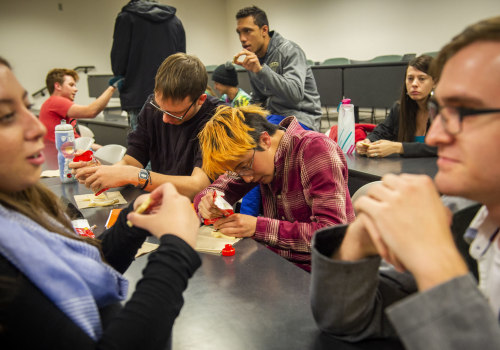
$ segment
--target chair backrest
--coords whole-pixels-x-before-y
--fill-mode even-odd
[[[369,61],[371,63],[394,62],[403,60],[401,55],[382,55],[374,58]]]
[[[421,54],[422,55],[427,55],[435,58],[438,55],[439,51],[434,51],[430,52],[426,52]]]
[[[416,57],[416,54],[414,53],[406,53],[408,54],[404,54],[401,59],[402,61],[406,61],[407,62],[411,60]]]
[[[75,149],[78,150],[83,150],[85,151],[90,149],[92,145],[95,141],[94,138],[86,136],[81,136],[83,137],[76,138],[75,141]]]
[[[109,165],[117,162],[121,160],[124,156],[126,152],[126,148],[124,146],[116,144],[110,144],[103,146],[97,150],[94,154],[97,159],[103,164]]]
[[[343,65],[350,64],[350,60],[348,58],[342,57],[335,57],[337,58],[332,58],[326,59],[320,64],[322,65]]]
[[[86,126],[84,125],[78,124],[78,128],[82,137],[89,137],[93,138],[94,136],[94,134],[92,130]]]

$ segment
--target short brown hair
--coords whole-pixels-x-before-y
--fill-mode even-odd
[[[431,75],[437,78],[435,81],[439,80],[441,74],[444,66],[449,59],[455,55],[458,51],[471,44],[478,41],[500,41],[500,16],[497,16],[483,20],[469,26],[463,31],[452,39],[452,41],[443,47],[434,61],[431,66]]]
[[[62,85],[64,81],[64,76],[69,76],[73,77],[75,81],[79,81],[79,77],[77,72],[71,69],[59,68],[55,68],[50,71],[47,75],[46,80],[46,86],[51,96],[54,91],[54,83],[58,83]]]
[[[164,99],[169,98],[176,100],[183,100],[189,96],[193,100],[199,98],[205,91],[208,81],[208,75],[205,67],[201,60],[195,56],[182,53],[176,53],[166,58],[158,69],[155,79],[155,91],[161,94]]]

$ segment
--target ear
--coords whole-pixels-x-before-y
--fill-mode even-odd
[[[265,36],[269,36],[269,29],[268,25],[264,25],[261,27],[262,35]]]
[[[60,91],[62,89],[62,85],[58,82],[55,82],[54,85],[54,90],[57,91],[55,90]]]
[[[207,94],[205,93],[203,93],[199,98],[197,102],[198,105],[202,105],[206,100],[207,98]]]
[[[259,140],[259,146],[260,146],[266,150],[268,150],[271,146],[271,136],[265,131],[261,133]]]

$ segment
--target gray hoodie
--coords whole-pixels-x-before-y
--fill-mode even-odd
[[[257,73],[249,72],[250,80],[253,89],[252,102],[261,103],[272,113],[284,116],[295,116],[302,123],[314,130],[319,131],[322,111],[321,110],[320,98],[311,68],[307,64],[307,60],[304,52],[297,44],[284,38],[278,32],[270,31],[271,39],[265,57],[261,60],[262,70]]]

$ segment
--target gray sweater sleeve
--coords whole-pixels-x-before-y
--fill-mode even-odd
[[[399,273],[392,269],[379,274],[380,258],[373,257],[354,262],[339,261],[331,259],[331,255],[338,249],[345,233],[346,226],[337,226],[319,230],[314,237],[312,254],[311,304],[314,317],[320,329],[339,339],[352,342],[375,337],[396,337],[396,334],[383,310],[389,305],[413,292],[415,287],[412,277],[408,274]]]
[[[418,293],[388,308],[387,313],[406,348],[410,350],[428,350],[437,349],[441,350],[500,349],[500,326],[487,301],[478,289],[475,279],[469,274],[454,279],[422,293]]]

